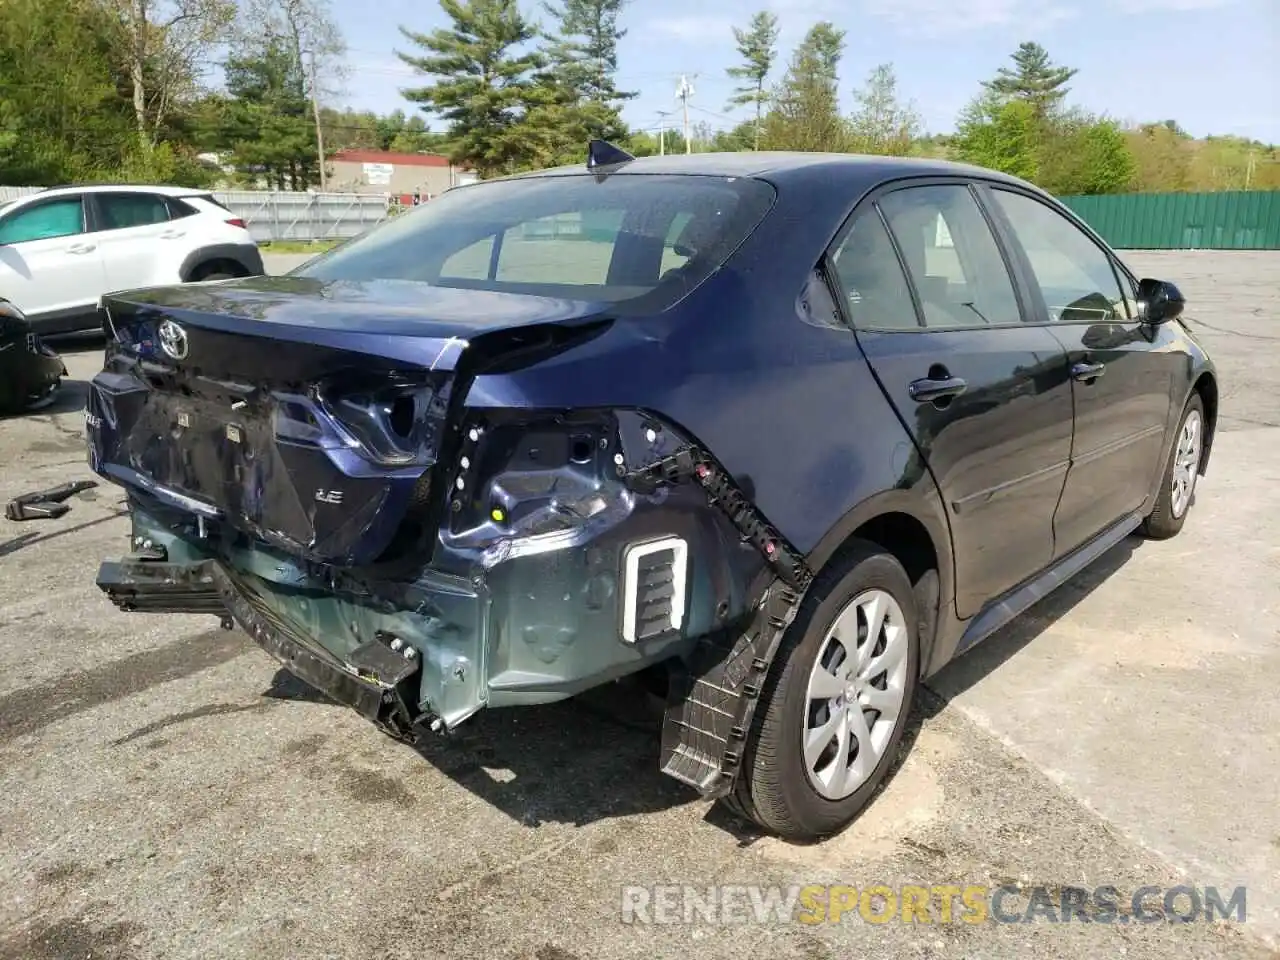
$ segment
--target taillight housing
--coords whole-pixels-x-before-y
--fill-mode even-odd
[[[234,217],[225,220],[225,223],[232,226],[243,229],[247,229],[247,224],[242,218]]]
[[[347,444],[355,449],[366,459],[380,467],[427,467],[436,461],[447,418],[449,399],[448,378],[424,375],[377,379],[364,382],[331,382],[316,387],[315,397],[320,409]]]

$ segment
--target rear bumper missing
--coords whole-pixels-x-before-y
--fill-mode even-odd
[[[292,630],[287,623],[272,615],[238,580],[234,574],[215,559],[178,564],[137,557],[101,563],[96,582],[118,608],[129,612],[204,613],[218,615],[227,629],[237,623],[267,652],[291,672],[333,700],[352,709],[398,738],[412,740],[436,718],[419,709],[421,664],[398,657],[369,659],[368,651],[355,650],[349,661],[340,660]],[[404,661],[398,670],[395,661]]]

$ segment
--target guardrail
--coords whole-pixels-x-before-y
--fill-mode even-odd
[[[311,193],[246,191],[213,191],[213,196],[236,216],[244,220],[252,236],[259,242],[294,240],[341,239],[361,234],[401,209],[395,199],[377,195],[346,193]],[[0,202],[39,192],[38,187],[0,186]]]

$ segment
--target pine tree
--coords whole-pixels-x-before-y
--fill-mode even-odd
[[[729,77],[744,82],[735,89],[729,103],[729,108],[754,104],[755,116],[752,142],[755,149],[759,150],[762,114],[769,97],[764,84],[776,61],[776,45],[779,33],[777,15],[767,11],[760,11],[754,15],[747,29],[733,28],[733,33],[743,64],[727,69]]]
[[[1033,42],[1023,42],[1011,56],[1015,68],[1001,67],[994,79],[982,83],[987,90],[1002,100],[1019,99],[1030,103],[1037,117],[1046,117],[1061,105],[1069,90],[1066,84],[1079,70],[1054,64],[1044,48]]]
[[[448,122],[448,154],[453,162],[473,170],[483,177],[514,172],[537,164],[554,132],[546,125],[560,114],[552,109],[561,95],[543,72],[548,62],[541,52],[527,47],[539,34],[537,26],[521,14],[516,0],[439,0],[442,8],[452,20],[452,25],[423,35],[401,27],[401,34],[428,53],[421,57],[396,51],[402,61],[436,80],[427,86],[405,90],[402,95]]]
[[[628,0],[562,0],[560,6],[547,2],[542,5],[558,24],[548,52],[555,84],[560,88],[558,100],[563,120],[575,128],[574,135],[582,134],[576,148],[580,153],[588,139],[599,138],[613,141],[627,138],[627,130],[620,113],[622,104],[638,93],[619,90],[616,83],[618,41],[626,35],[626,30],[618,26],[619,17]]]
[[[559,6],[549,2],[543,4],[545,10],[556,19],[557,29],[549,56],[567,82],[587,99],[603,104],[614,104],[637,97],[638,93],[620,91],[616,85],[617,59],[617,44],[628,32],[618,26],[619,16],[629,0],[563,0]]]
[[[844,32],[824,20],[811,28],[793,54],[788,70],[773,99],[773,105],[764,122],[762,144],[765,148],[805,151],[842,151],[848,146],[848,129],[838,107],[838,65],[843,52]]]

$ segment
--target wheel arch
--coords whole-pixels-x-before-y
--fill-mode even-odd
[[[837,561],[857,542],[870,542],[890,553],[902,564],[915,588],[917,604],[920,612],[921,670],[929,663],[937,639],[942,612],[954,597],[954,569],[949,532],[940,504],[932,505],[912,491],[894,490],[875,495],[859,503],[837,523],[810,553],[807,561],[815,575]]]
[[[1199,473],[1205,476],[1216,432],[1219,406],[1219,390],[1216,377],[1211,370],[1203,370],[1194,381],[1191,391],[1200,396],[1205,412],[1205,431]]]
[[[222,267],[225,271],[240,276],[253,276],[254,271],[251,265],[245,262],[236,245],[229,244],[201,247],[189,253],[184,259],[179,271],[181,282],[191,282],[202,273],[206,273],[215,268]]]

